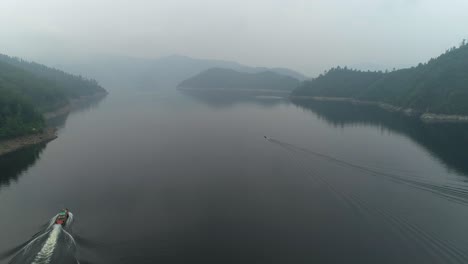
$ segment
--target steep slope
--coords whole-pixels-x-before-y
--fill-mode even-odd
[[[29,62],[21,59],[0,54],[0,60],[16,67],[24,70],[38,77],[54,83],[58,88],[59,86],[61,90],[68,98],[75,98],[81,96],[88,96],[97,93],[103,93],[107,92],[93,79],[87,79],[83,77],[70,74],[57,69],[51,68],[44,65],[33,62]]]
[[[0,64],[0,139],[13,137],[40,132],[44,127],[44,120],[42,113],[56,110],[67,105],[69,100],[82,96],[89,96],[98,93],[105,93],[105,90],[94,81],[71,75],[39,64],[26,62],[3,55],[1,55]]]
[[[396,71],[386,74],[383,78],[369,86],[366,92],[358,97],[367,100],[377,100],[393,104],[407,108],[411,108],[434,113],[459,114],[468,114],[468,45],[465,44],[458,48],[453,48],[437,58],[431,60],[425,64],[420,64],[416,67]]]
[[[66,98],[50,83],[44,80],[38,78],[27,72],[0,61],[0,139],[18,135],[22,135],[34,132],[43,128],[44,124],[44,120],[37,109],[42,108],[47,108],[51,105],[59,105],[65,103]],[[32,104],[33,100],[36,104],[36,107]]]
[[[323,75],[311,80],[305,81],[296,89],[292,93],[293,96],[315,96],[338,97],[352,97],[365,91],[370,85],[383,77],[383,73],[379,72],[366,72],[346,69],[348,68],[333,68]]]
[[[468,114],[468,45],[464,43],[458,48],[452,48],[442,55],[424,64],[420,64],[416,67],[394,71],[389,73],[356,71],[345,69],[333,69],[321,76],[310,81],[303,82],[300,87],[293,92],[292,96],[314,96],[337,97],[347,97],[355,99],[388,103],[403,108],[410,108],[422,112],[445,114]]]

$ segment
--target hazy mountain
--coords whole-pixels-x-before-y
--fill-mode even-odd
[[[125,57],[103,56],[93,57],[81,60],[74,63],[62,63],[57,66],[75,73],[93,77],[97,79],[107,87],[133,88],[142,89],[165,88],[173,88],[182,81],[210,68],[225,68],[247,73],[253,73],[269,71],[288,76],[301,80],[308,79],[304,75],[293,70],[281,68],[266,68],[245,66],[236,62],[219,60],[198,59],[177,55],[173,55],[154,59],[132,58]]]
[[[452,48],[442,55],[424,64],[420,63],[418,66],[385,73],[379,72],[365,72],[341,68],[333,69],[313,80],[304,82],[292,94],[296,96],[324,96],[345,97],[389,103],[398,106],[415,109],[424,112],[452,114],[468,114],[468,44],[464,43],[458,48]]]
[[[275,72],[275,73],[291,77],[296,79],[300,81],[303,81],[309,79],[309,77],[308,77],[303,74],[293,70],[286,68],[254,68],[254,72],[268,71]]]
[[[254,73],[239,72],[231,69],[219,68],[212,68],[202,72],[195,76],[181,82],[178,86],[180,88],[190,89],[215,90],[276,90],[291,91],[299,85],[300,81],[291,77],[283,75],[270,71]]]

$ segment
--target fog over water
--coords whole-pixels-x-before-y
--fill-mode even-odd
[[[461,0],[448,1],[432,0],[329,0],[325,1],[229,0],[174,1],[86,0],[75,1],[48,0],[38,1],[16,0],[2,0],[0,4],[2,14],[0,18],[1,52],[55,64],[85,56],[94,56],[101,54],[123,55],[133,57],[154,58],[174,54],[180,54],[200,58],[231,60],[254,66],[278,66],[291,68],[313,76],[335,65],[346,65],[359,68],[382,69],[414,65],[427,60],[460,43],[468,34],[466,30],[468,2]]]
[[[456,147],[466,144],[466,126],[432,126],[382,111],[364,111],[357,107],[321,104],[296,104],[273,97],[246,97],[228,98],[204,94],[187,94],[172,90],[163,92],[113,92],[101,101],[56,122],[60,129],[58,138],[46,145],[16,153],[0,164],[0,169],[9,173],[0,179],[0,226],[3,234],[0,238],[0,263],[4,263],[15,254],[21,254],[16,259],[36,257],[23,254],[22,245],[36,233],[44,232],[41,224],[48,221],[60,208],[67,207],[74,213],[73,237],[76,242],[76,258],[83,263],[312,263],[466,263],[468,256],[466,231],[468,214],[467,155]],[[43,249],[54,233],[50,233],[41,240],[36,240],[32,252]],[[68,246],[57,237],[56,254],[66,254]]]
[[[32,92],[27,90],[41,81],[39,77],[3,62],[6,74],[0,76],[0,89],[9,105],[2,107],[2,122],[20,130],[8,137],[39,130],[36,125],[43,125],[39,106],[27,108],[30,93],[37,92],[36,100],[49,99],[66,91],[57,78],[65,75],[64,82],[77,81],[77,87],[89,83],[96,93],[68,95],[49,109],[70,108],[72,112],[46,121],[47,125],[56,127],[58,137],[54,140],[0,156],[0,263],[266,263],[412,263],[468,263],[468,123],[424,123],[419,118],[382,110],[377,107],[344,102],[311,102],[307,96],[291,96],[291,91],[305,80],[338,65],[365,70],[382,70],[412,66],[426,61],[463,42],[428,71],[425,64],[412,70],[391,72],[387,74],[350,71],[346,68],[328,72],[345,73],[328,87],[349,84],[346,73],[377,76],[404,72],[409,96],[426,99],[443,99],[446,94],[452,101],[432,100],[453,112],[434,113],[466,113],[466,81],[468,1],[406,0],[198,0],[151,1],[147,0],[0,0],[0,53],[36,61],[86,78],[67,75],[3,56],[4,60],[43,69],[45,81]],[[412,81],[417,78],[421,87],[429,83],[422,73],[435,76],[428,93],[418,97]],[[69,208],[72,213],[64,225],[53,223],[60,208]],[[25,109],[37,118],[33,127],[19,121]],[[458,89],[429,93],[447,83]],[[105,93],[94,81],[87,78],[96,79],[109,93]],[[26,91],[23,99],[17,87]]]

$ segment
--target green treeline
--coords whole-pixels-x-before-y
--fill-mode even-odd
[[[0,139],[28,134],[41,131],[44,126],[44,121],[42,116],[33,106],[29,101],[15,93],[4,88],[0,81]]]
[[[352,97],[365,91],[368,86],[380,79],[385,75],[380,72],[367,72],[354,70],[339,67],[331,69],[325,74],[311,80],[305,81],[298,88],[293,91],[293,95],[310,96],[344,97]]]
[[[362,100],[383,102],[406,108],[411,108],[419,111],[446,114],[468,114],[468,45],[464,40],[460,47],[450,49],[440,56],[415,67],[388,72],[367,72],[338,67],[330,70],[316,78],[302,83],[291,95],[295,96],[347,97]]]
[[[83,78],[85,77],[70,74],[57,69],[51,68],[44,65],[33,62],[29,62],[21,59],[0,54],[0,60],[30,73],[38,77],[52,82],[59,87],[59,88],[63,94],[70,98],[82,96],[92,95],[98,92],[107,92],[99,85],[96,80]]]
[[[42,113],[55,110],[68,104],[69,99],[81,96],[91,95],[100,92],[106,91],[93,80],[89,80],[35,63],[25,61],[0,54],[0,139],[40,132],[44,128],[45,124]]]

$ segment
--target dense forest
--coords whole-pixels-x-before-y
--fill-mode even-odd
[[[94,94],[98,92],[106,92],[94,79],[87,79],[83,77],[70,74],[38,63],[26,61],[21,59],[0,54],[0,60],[16,67],[24,70],[38,77],[54,83],[67,97],[72,98]]]
[[[44,127],[44,120],[41,113],[55,110],[68,104],[70,99],[102,92],[106,91],[98,85],[96,81],[86,79],[35,63],[22,60],[4,55],[0,55],[0,139],[23,135],[42,131]]]
[[[184,81],[177,86],[180,88],[203,89],[213,89],[236,90],[244,89],[249,90],[280,90],[291,91],[300,84],[299,80],[294,78],[269,71],[254,73],[249,73],[239,72],[234,70],[221,68],[213,68],[202,72],[195,76]]]
[[[411,108],[423,112],[447,114],[468,114],[468,44],[464,40],[459,47],[450,49],[440,56],[432,59],[415,67],[387,72],[364,72],[340,67],[332,69],[316,78],[302,83],[291,95],[296,96],[347,97],[362,100],[383,102],[406,108]]]

